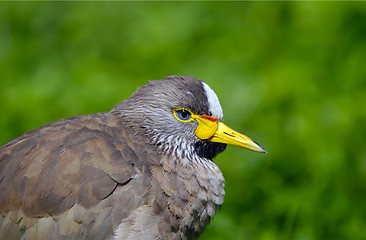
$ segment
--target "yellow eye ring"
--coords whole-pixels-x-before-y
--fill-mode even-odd
[[[181,122],[190,122],[194,121],[194,118],[192,117],[193,113],[189,110],[184,108],[173,109],[174,117]]]

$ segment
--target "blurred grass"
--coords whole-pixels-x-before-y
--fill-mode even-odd
[[[226,196],[223,208],[199,239],[300,239],[366,239],[366,109],[363,105],[366,101],[366,4],[362,2],[0,2],[0,144],[27,131],[51,121],[70,116],[109,110],[120,101],[126,98],[149,79],[160,79],[173,74],[189,75],[205,80],[219,95],[225,114],[225,122],[235,129],[245,133],[260,143],[270,152],[266,156],[232,147],[215,159],[226,177]]]

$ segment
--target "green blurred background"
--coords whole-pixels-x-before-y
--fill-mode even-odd
[[[268,150],[270,154],[259,154],[232,147],[215,159],[226,179],[226,195],[224,205],[200,239],[251,239],[255,240],[302,239],[366,239],[366,106],[366,4],[361,2],[39,2],[0,2],[0,140],[1,144],[27,131],[49,122],[74,115],[107,111],[120,101],[126,98],[149,79],[160,79],[173,74],[189,75],[206,81],[218,93],[225,115],[225,123],[257,141]]]

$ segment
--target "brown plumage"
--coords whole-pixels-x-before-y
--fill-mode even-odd
[[[176,239],[195,239],[202,231],[223,201],[224,193],[224,179],[221,172],[212,160],[214,156],[225,149],[226,143],[238,145],[224,140],[215,140],[216,134],[212,133],[208,139],[203,139],[197,129],[202,129],[206,119],[220,126],[222,114],[217,98],[206,84],[191,77],[171,76],[163,80],[153,81],[142,87],[128,99],[117,105],[109,112],[71,117],[48,124],[16,138],[0,147],[0,239]],[[241,145],[255,151],[265,151],[249,140]],[[185,122],[187,111],[189,119]]]

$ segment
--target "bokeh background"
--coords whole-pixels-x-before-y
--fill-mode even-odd
[[[362,2],[0,2],[0,144],[43,124],[69,116],[110,110],[116,104],[130,95],[150,79],[160,79],[173,74],[189,75],[204,80],[217,92],[225,113],[225,123],[253,138],[268,150],[269,154],[258,154],[231,146],[215,159],[226,179],[226,195],[224,205],[200,239],[237,239],[270,240],[302,239],[366,239],[366,4]]]

